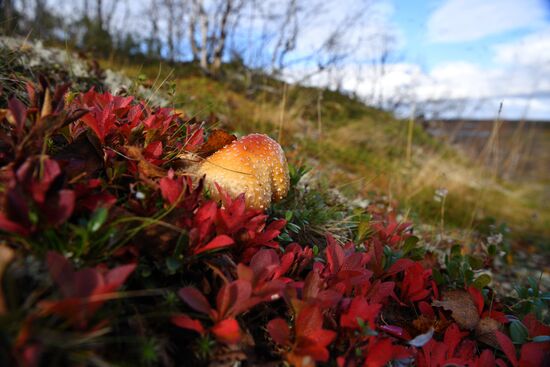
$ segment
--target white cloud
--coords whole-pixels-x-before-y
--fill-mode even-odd
[[[512,64],[524,66],[533,66],[546,68],[546,70],[550,70],[550,26],[538,32],[529,35],[519,40],[494,46],[494,61],[500,63]]]
[[[544,0],[447,0],[432,13],[427,23],[427,36],[429,41],[442,43],[474,41],[492,35],[500,34],[507,31],[522,29],[532,29],[544,23],[548,12],[547,5]]]
[[[419,104],[447,117],[463,117],[494,118],[499,108],[499,103],[503,103],[502,117],[516,119],[526,117],[532,119],[550,119],[550,54],[545,50],[550,50],[550,27],[517,40],[493,46],[493,63],[487,66],[465,61],[455,61],[446,63],[427,71],[412,63],[399,63],[386,65],[384,77],[380,78],[380,70],[370,65],[346,65],[328,75],[317,75],[310,83],[318,85],[340,85],[343,89],[355,92],[371,103],[377,103],[380,96],[387,102],[391,103],[400,98],[407,104],[414,100]]]

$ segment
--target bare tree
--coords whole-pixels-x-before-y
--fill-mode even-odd
[[[244,0],[220,0],[212,1],[208,4],[203,0],[193,0],[192,8],[189,23],[189,39],[194,61],[198,60],[202,69],[206,72],[215,74],[221,66],[222,60],[225,54],[227,42],[230,30],[236,29],[235,24],[239,20],[239,16],[245,2]]]
[[[287,4],[284,14],[281,18],[282,22],[272,54],[271,59],[271,70],[282,70],[284,67],[284,62],[287,55],[296,48],[298,34],[299,32],[299,7],[298,0],[290,0]]]
[[[15,14],[13,0],[0,0],[0,29],[6,34],[12,31],[15,23],[14,20]]]

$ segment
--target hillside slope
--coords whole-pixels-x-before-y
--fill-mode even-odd
[[[312,174],[351,199],[372,197],[372,193],[398,200],[402,210],[412,218],[446,228],[463,230],[460,236],[466,236],[492,218],[513,228],[513,236],[531,242],[546,243],[550,235],[550,209],[546,204],[549,193],[548,186],[541,182],[511,182],[495,177],[490,170],[427,134],[419,125],[409,125],[409,121],[395,119],[391,114],[364,105],[354,98],[335,92],[287,84],[261,75],[247,78],[241,69],[229,66],[226,75],[216,80],[203,76],[190,65],[169,65],[162,63],[137,64],[111,61],[101,63],[107,67],[122,70],[138,83],[145,83],[169,95],[173,106],[190,116],[195,116],[200,120],[216,115],[215,123],[239,133],[261,131],[279,139],[286,149],[292,163],[303,163],[312,168]],[[436,192],[448,193],[443,204],[436,196]]]

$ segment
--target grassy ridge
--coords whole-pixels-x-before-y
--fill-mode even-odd
[[[216,80],[203,76],[192,65],[138,64],[111,61],[102,61],[102,66],[122,71],[135,80],[171,96],[172,105],[190,116],[206,119],[212,114],[219,116],[219,124],[243,134],[255,131],[265,132],[279,139],[286,148],[291,162],[302,162],[310,166],[315,174],[350,198],[377,193],[398,200],[410,217],[432,224],[436,227],[459,228],[465,237],[488,215],[513,227],[513,236],[539,243],[550,237],[550,210],[541,199],[547,187],[541,182],[508,182],[493,176],[490,170],[429,135],[418,125],[409,125],[408,121],[395,119],[391,114],[366,106],[356,99],[336,92],[286,84],[264,76],[247,77],[230,67],[223,78]],[[443,203],[434,200],[434,194],[438,188],[445,188],[449,192]]]

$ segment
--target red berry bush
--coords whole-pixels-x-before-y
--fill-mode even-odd
[[[300,197],[295,169],[289,198],[264,212],[246,207],[244,195],[232,199],[218,186],[221,203],[210,199],[201,178],[193,175],[194,157],[201,158],[206,134],[202,126],[168,109],[155,108],[135,99],[93,91],[70,96],[65,86],[52,90],[44,83],[38,86],[28,84],[28,105],[14,98],[0,112],[0,280],[0,363],[7,366],[136,365],[262,366],[286,364],[296,366],[493,366],[536,367],[550,364],[550,329],[545,322],[549,297],[533,281],[519,300],[502,298],[488,287],[490,279],[478,270],[491,264],[493,254],[466,255],[455,245],[441,262],[422,246],[410,223],[398,223],[395,215],[374,205],[359,215],[367,220],[368,229],[352,228],[347,242],[329,232],[309,242],[303,232],[309,223],[306,209],[295,206]]]

